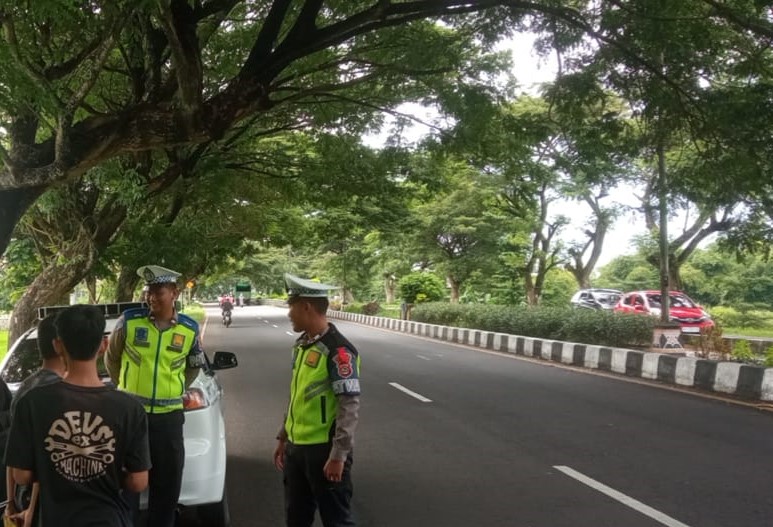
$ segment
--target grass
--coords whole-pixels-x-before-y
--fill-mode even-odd
[[[762,337],[773,338],[773,328],[769,327],[761,328],[735,327],[722,326],[723,335],[736,335],[746,337]]]
[[[195,320],[200,324],[203,323],[205,316],[205,311],[202,305],[193,303],[185,305],[182,312]]]

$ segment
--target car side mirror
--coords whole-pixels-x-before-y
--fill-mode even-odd
[[[212,370],[221,370],[233,368],[238,366],[238,362],[237,358],[235,354],[231,352],[217,351],[214,355],[211,367]]]

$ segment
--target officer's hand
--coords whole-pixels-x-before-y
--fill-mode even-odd
[[[284,462],[285,446],[286,442],[283,440],[278,440],[278,442],[273,455],[273,461],[276,468],[280,471],[282,471],[284,467]]]
[[[340,482],[342,478],[342,475],[344,467],[344,460],[335,460],[329,459],[324,466],[323,470],[325,477],[328,481],[335,482]]]

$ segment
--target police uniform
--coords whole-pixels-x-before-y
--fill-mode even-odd
[[[157,321],[147,307],[124,311],[111,336],[105,362],[109,374],[120,390],[133,394],[143,405],[148,415],[148,428],[152,468],[150,472],[148,506],[148,523],[150,527],[174,525],[177,503],[180,493],[185,453],[183,437],[183,394],[205,360],[199,344],[199,328],[197,322],[186,315],[175,313],[170,321]],[[148,286],[175,283],[181,274],[159,266],[144,266],[137,270]],[[131,502],[136,509],[139,505],[138,494]]]
[[[292,375],[290,401],[284,423],[277,438],[286,442],[284,457],[284,475],[286,518],[288,527],[311,527],[317,505],[323,525],[327,527],[355,526],[350,507],[353,488],[351,478],[352,454],[355,430],[358,420],[360,385],[360,358],[356,349],[338,330],[333,324],[328,323],[326,330],[317,335],[304,334],[295,342],[292,355]],[[296,277],[288,274],[285,279],[290,297],[325,297],[332,287]],[[323,469],[328,459],[345,462],[340,483],[326,480]]]

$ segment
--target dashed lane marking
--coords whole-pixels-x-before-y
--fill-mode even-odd
[[[433,401],[432,400],[410,390],[399,384],[394,382],[390,382],[389,385],[405,393],[410,396],[415,398],[422,402],[428,403]]]
[[[415,355],[419,358],[423,360],[430,361],[431,359],[422,355]]]
[[[553,467],[566,475],[614,499],[619,502],[656,521],[668,527],[689,527],[689,526],[637,500],[599,482],[567,466],[555,466]]]

